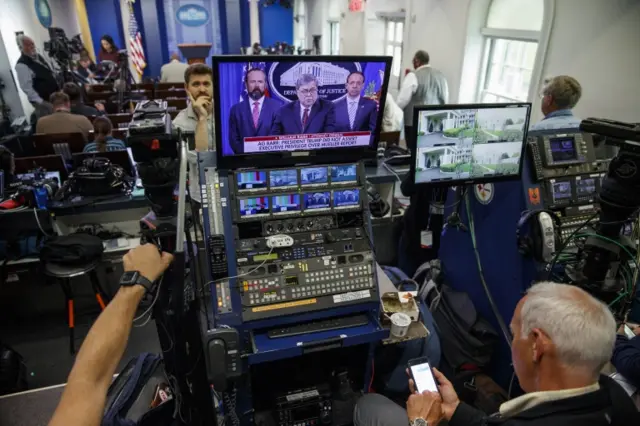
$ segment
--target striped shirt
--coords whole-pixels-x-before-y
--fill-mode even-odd
[[[108,136],[106,139],[106,151],[113,151],[126,150],[126,146],[124,142],[118,139],[116,139],[112,136]],[[97,142],[93,141],[86,144],[83,150],[84,153],[100,152],[99,151]]]

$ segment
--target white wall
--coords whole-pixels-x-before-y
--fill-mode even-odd
[[[29,0],[0,0],[0,30],[9,62],[15,77],[15,64],[20,56],[20,52],[15,41],[15,32],[22,31],[27,35],[33,38],[40,53],[46,57],[44,50],[44,42],[49,40],[48,29],[40,25],[34,10],[34,2]],[[64,29],[68,37],[72,37],[80,32],[73,0],[49,0],[52,16],[52,26]],[[30,115],[33,109],[27,100],[26,96],[20,91],[20,98],[25,115]]]
[[[574,111],[582,118],[593,117],[614,119],[624,121],[640,122],[640,0],[556,0],[555,15],[542,75],[546,76],[564,74],[573,76],[581,83],[584,95]],[[540,118],[538,97],[534,101],[535,118]]]

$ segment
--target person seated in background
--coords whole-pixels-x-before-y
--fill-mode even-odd
[[[69,97],[71,104],[70,112],[73,114],[82,115],[86,117],[93,117],[105,114],[105,110],[104,105],[97,103],[95,104],[95,108],[84,104],[83,101],[82,89],[77,84],[72,82],[64,83],[63,92]]]
[[[37,121],[36,128],[36,134],[43,134],[78,133],[82,133],[86,141],[90,132],[94,127],[87,117],[71,113],[71,103],[68,95],[63,92],[57,92],[51,95],[50,100],[54,110],[53,114],[42,117]]]
[[[93,123],[94,129],[94,141],[87,143],[82,151],[86,153],[95,152],[101,152],[125,150],[127,145],[121,140],[117,139],[112,136],[112,122],[106,117],[96,117]]]
[[[414,393],[409,398],[406,411],[381,395],[369,394],[359,399],[354,414],[354,426],[395,426],[409,423],[413,426],[436,425],[442,420],[440,413],[450,426],[466,426],[498,423],[507,426],[533,425],[556,426],[609,425],[616,426],[640,424],[640,414],[622,388],[609,377],[599,375],[602,368],[610,359],[614,344],[616,321],[607,306],[576,286],[546,282],[542,282],[532,286],[517,305],[510,325],[513,336],[511,347],[513,366],[521,387],[527,393],[501,405],[499,412],[491,416],[460,401],[452,383],[435,368],[434,375],[439,385],[439,393],[425,391],[421,394]],[[410,380],[410,389],[414,389],[414,383]]]
[[[84,83],[91,84],[97,84],[95,72],[96,72],[96,67],[89,56],[81,56],[78,61],[78,65],[75,70],[78,75],[84,79]]]
[[[48,102],[43,102],[34,106],[34,110],[30,117],[31,134],[35,133],[38,122],[40,118],[53,114],[54,110],[52,105]]]
[[[119,61],[118,48],[115,44],[113,38],[109,35],[104,35],[101,39],[101,47],[98,58],[99,63],[107,60],[116,63]]]
[[[180,61],[180,56],[177,52],[173,52],[171,56],[171,61],[161,67],[161,75],[160,82],[165,83],[180,83],[184,81],[184,75],[189,65]]]
[[[542,130],[572,128],[578,128],[580,124],[581,120],[574,115],[572,110],[581,98],[582,90],[580,83],[574,78],[566,75],[561,75],[546,80],[541,95],[542,99],[541,104],[541,110],[545,117],[539,122],[531,126],[529,130]]]
[[[616,341],[611,362],[619,373],[636,388],[640,389],[640,326],[628,324],[636,336],[632,338],[627,337],[624,331],[624,323],[620,328],[616,337]]]

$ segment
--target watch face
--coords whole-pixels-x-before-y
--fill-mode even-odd
[[[412,426],[428,426],[428,424],[425,419],[421,418],[417,418],[412,422]]]
[[[136,271],[128,271],[123,274],[121,278],[120,283],[122,285],[133,285],[136,283],[138,274]]]

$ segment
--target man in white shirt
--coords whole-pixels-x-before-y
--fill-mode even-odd
[[[167,64],[163,65],[161,69],[161,77],[160,81],[163,83],[181,83],[184,79],[185,73],[189,66],[190,65],[180,62],[180,57],[178,53],[174,52],[171,56],[171,61]]]
[[[413,61],[414,71],[407,74],[404,79],[402,85],[397,101],[398,106],[404,110],[405,137],[408,147],[412,148],[414,144],[413,137],[413,107],[421,105],[439,105],[446,104],[448,100],[448,87],[446,79],[440,71],[433,68],[429,65],[430,58],[427,52],[420,50],[414,55]]]

